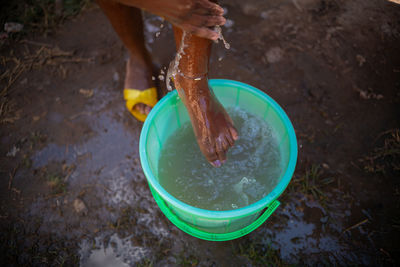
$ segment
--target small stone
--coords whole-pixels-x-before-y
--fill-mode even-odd
[[[118,71],[117,73],[116,71],[113,75],[113,78],[114,82],[118,82],[120,78],[119,75]]]
[[[21,149],[18,148],[14,145],[11,149],[6,155],[8,157],[15,157],[17,152]]]
[[[320,222],[324,224],[328,222],[328,216],[325,216],[321,218],[320,221]]]
[[[227,19],[224,25],[226,28],[229,28],[233,26],[234,25],[234,21],[229,19]]]
[[[360,89],[359,94],[362,99],[369,99],[368,93],[366,91],[362,90],[361,91]]]
[[[374,93],[372,89],[370,87],[367,92],[358,88],[354,89],[359,92],[360,98],[367,100],[369,99],[373,99],[380,100],[384,98],[385,97],[381,94],[378,94]]]
[[[356,55],[356,58],[358,62],[360,67],[363,66],[366,61],[365,57],[364,57],[360,55]]]
[[[79,93],[83,95],[84,97],[89,98],[93,96],[94,92],[94,90],[92,89],[85,89],[81,88],[79,91]]]
[[[86,215],[88,211],[88,210],[85,204],[81,199],[77,198],[76,198],[73,203],[73,205],[75,212],[79,214],[80,215]]]
[[[22,31],[24,26],[23,25],[23,24],[12,22],[8,22],[4,24],[4,28],[5,32],[9,33],[12,32],[18,32]]]
[[[325,169],[330,169],[330,166],[326,163],[322,163],[322,167]]]
[[[260,17],[263,19],[267,19],[269,17],[270,13],[269,11],[263,11],[262,13],[261,11]]]
[[[284,53],[282,49],[278,47],[273,47],[267,51],[265,55],[268,62],[270,63],[274,63],[279,62],[282,58]]]

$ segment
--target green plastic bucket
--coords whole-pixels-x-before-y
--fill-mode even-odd
[[[263,119],[270,125],[278,141],[281,154],[281,166],[282,171],[277,186],[264,198],[248,206],[234,210],[222,211],[214,211],[197,208],[189,205],[175,198],[162,187],[158,181],[158,165],[161,149],[170,135],[180,128],[183,123],[189,121],[189,117],[185,108],[176,91],[170,92],[156,104],[148,116],[141,131],[139,148],[142,168],[149,184],[150,189],[157,204],[170,221],[183,231],[197,238],[215,241],[222,241],[235,239],[247,234],[254,230],[267,220],[272,213],[279,205],[277,198],[282,194],[290,181],[294,171],[297,159],[297,142],[293,127],[289,119],[281,107],[271,98],[261,91],[247,84],[231,80],[216,79],[209,81],[209,85],[220,102],[226,107],[233,107],[238,106]]]

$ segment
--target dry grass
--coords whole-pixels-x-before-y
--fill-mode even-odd
[[[0,100],[0,124],[7,123],[14,123],[15,121],[20,119],[22,111],[22,109],[18,109],[17,110],[15,101],[11,100],[9,100],[5,97],[1,97]]]
[[[359,160],[364,166],[364,170],[371,173],[382,173],[384,174],[390,171],[399,172],[400,170],[400,129],[393,129],[382,133],[378,136],[377,141],[383,140],[383,144],[377,147],[367,156]]]
[[[17,109],[16,103],[8,97],[10,95],[12,87],[24,72],[47,67],[57,74],[64,78],[67,76],[67,63],[87,63],[92,60],[89,58],[83,58],[75,55],[73,51],[65,51],[56,46],[24,40],[22,43],[35,47],[32,52],[28,47],[19,55],[15,55],[13,50],[10,51],[9,55],[4,56],[0,56],[0,62],[5,71],[0,76],[0,83],[2,86],[0,93],[0,123],[12,123],[20,118],[21,109]]]
[[[64,63],[79,62],[87,62],[91,60],[74,56],[74,52],[61,50],[60,48],[49,45],[26,40],[21,41],[25,46],[25,51],[17,55],[11,47],[15,47],[15,42],[11,45],[10,41],[14,40],[14,42],[33,32],[46,34],[54,29],[67,18],[77,15],[83,10],[90,7],[93,1],[89,0],[69,0],[65,1],[43,0],[23,0],[21,1],[5,1],[0,14],[0,19],[1,25],[7,22],[18,22],[24,26],[22,31],[6,35],[8,41],[0,43],[0,46],[7,43],[9,44],[7,55],[0,56],[0,124],[7,123],[13,123],[21,117],[21,109],[17,108],[17,104],[8,97],[12,87],[22,74],[33,69],[45,66],[51,67],[64,78],[67,74],[67,69]]]
[[[40,32],[46,34],[54,30],[57,26],[68,18],[77,15],[83,10],[91,6],[92,0],[63,0],[59,1],[53,0],[20,0],[18,1],[3,1],[2,6],[2,12],[0,12],[0,21],[2,26],[6,22],[17,22],[24,25],[23,31],[13,35],[12,37],[17,37],[31,31]]]
[[[62,64],[69,63],[75,63],[90,62],[91,59],[75,56],[73,51],[65,51],[56,46],[52,47],[47,44],[36,43],[29,41],[21,41],[24,43],[34,44],[40,47],[33,52],[26,51],[20,56],[15,56],[12,50],[9,56],[0,56],[0,61],[6,68],[5,72],[0,75],[0,82],[6,83],[0,93],[0,97],[5,96],[10,88],[20,76],[23,72],[41,68],[45,66],[55,67],[55,70],[65,78],[67,73],[66,67]]]

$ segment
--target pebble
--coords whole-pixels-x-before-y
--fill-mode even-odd
[[[227,28],[228,28],[232,27],[234,25],[234,21],[229,19],[227,19],[225,24],[223,25]]]
[[[24,25],[19,23],[12,22],[8,22],[4,24],[4,31],[8,33],[13,32],[19,32],[23,30]]]
[[[278,47],[273,47],[266,52],[265,56],[268,62],[271,63],[275,63],[279,62],[282,58],[284,53],[282,49]]]
[[[114,82],[118,82],[120,79],[119,73],[117,72],[116,71],[113,75],[113,78]]]
[[[86,215],[88,211],[88,210],[85,204],[81,199],[77,198],[76,198],[73,203],[73,205],[75,212],[79,214],[80,215]]]
[[[7,152],[6,156],[9,157],[15,157],[17,153],[20,149],[18,148],[14,145],[9,152]]]
[[[325,169],[330,169],[330,166],[326,163],[322,163],[322,167]]]

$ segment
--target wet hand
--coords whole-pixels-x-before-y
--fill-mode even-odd
[[[121,2],[139,7],[149,12],[160,16],[185,31],[195,35],[201,37],[213,40],[217,39],[219,35],[210,28],[219,25],[224,25],[226,21],[223,15],[224,11],[222,7],[208,0],[128,0],[121,0]]]

